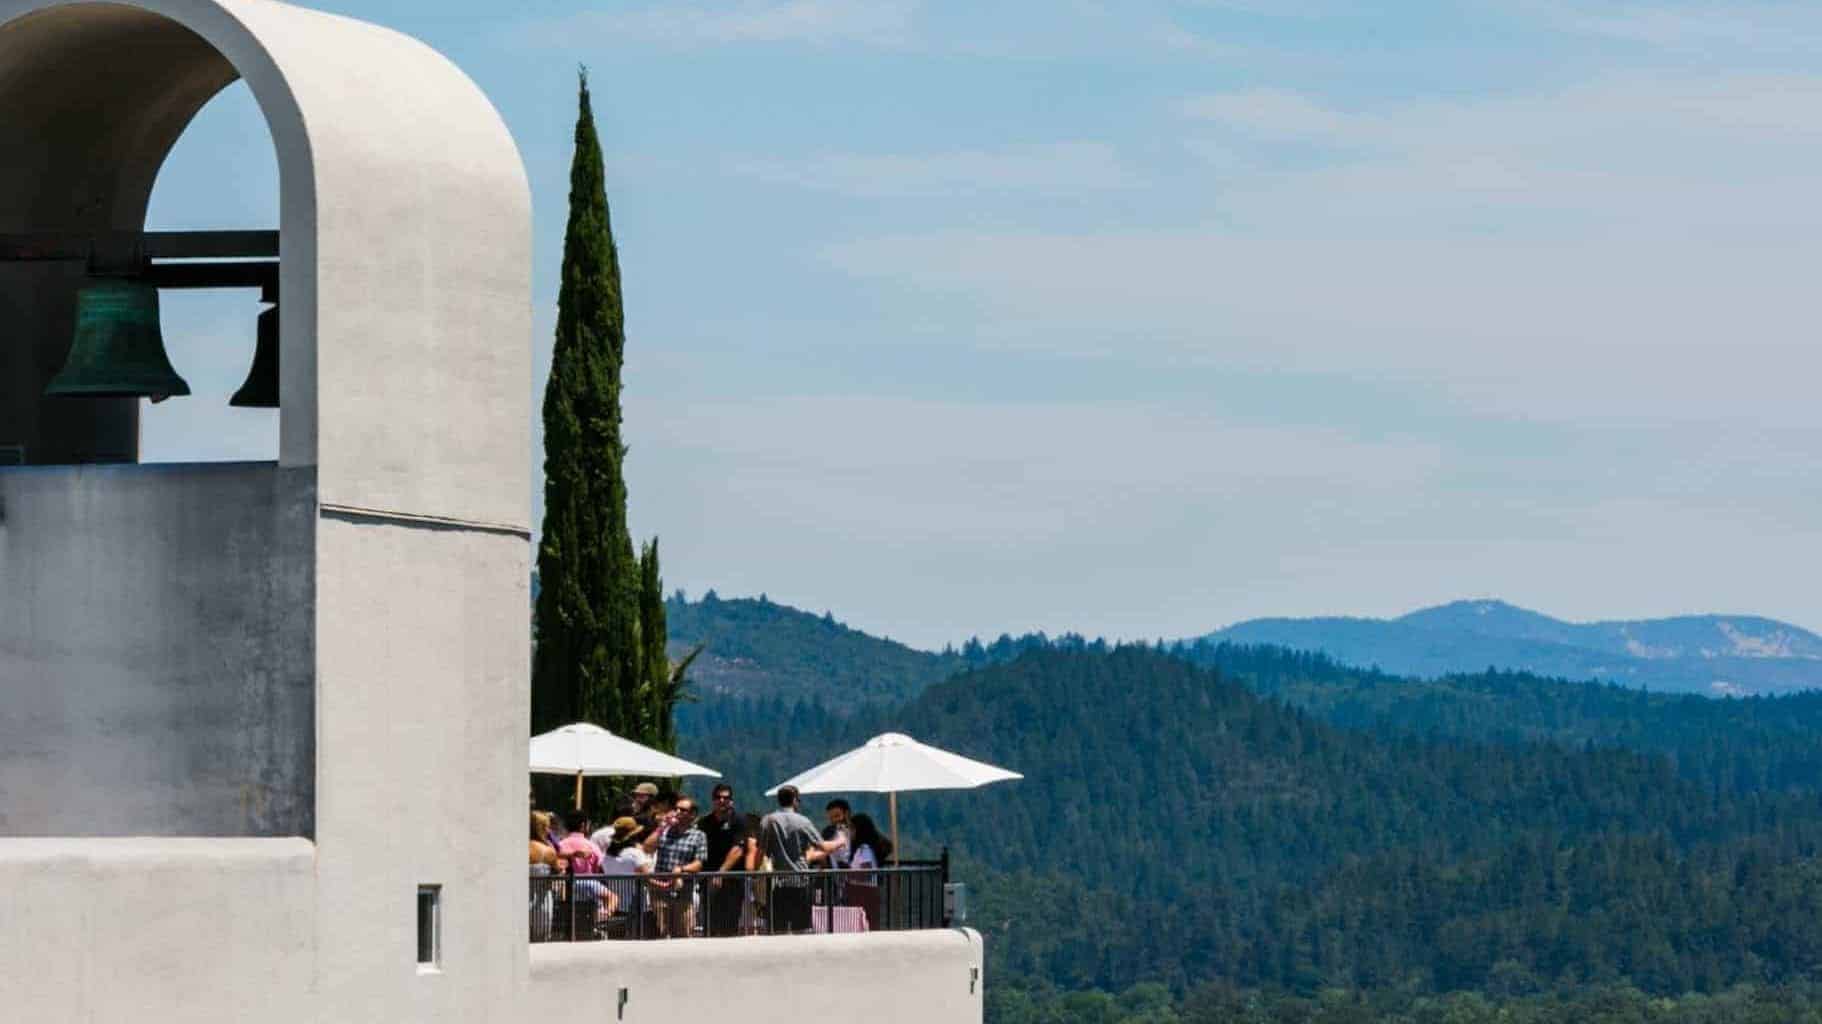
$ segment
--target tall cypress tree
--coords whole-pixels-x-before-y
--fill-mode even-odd
[[[628,716],[627,696],[645,688],[645,659],[637,630],[639,572],[628,527],[620,391],[625,339],[620,276],[605,190],[603,160],[593,117],[585,70],[579,79],[579,103],[552,368],[544,398],[546,507],[538,563],[541,588],[537,608],[537,640],[532,679],[532,725],[535,733],[583,719],[624,735],[640,737],[646,724]]]

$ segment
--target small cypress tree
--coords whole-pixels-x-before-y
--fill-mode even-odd
[[[625,340],[620,276],[605,189],[603,160],[585,70],[579,75],[579,104],[552,368],[544,398],[546,507],[538,559],[540,590],[536,613],[537,642],[532,677],[532,726],[535,733],[577,720],[588,720],[623,735],[640,736],[642,723],[627,718],[624,696],[643,688],[643,656],[638,640],[638,569],[627,524],[620,390]]]
[[[645,687],[641,695],[641,714],[647,726],[644,742],[674,753],[676,747],[674,708],[684,697],[687,669],[703,648],[700,644],[677,663],[671,663],[668,656],[667,614],[659,563],[658,542],[656,537],[642,549],[640,560],[640,595],[639,608]]]

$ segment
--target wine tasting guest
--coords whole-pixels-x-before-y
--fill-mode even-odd
[[[871,816],[863,813],[853,816],[850,843],[850,866],[855,869],[878,867],[884,864],[891,855],[893,845],[880,831]]]
[[[787,785],[777,791],[778,808],[761,821],[761,843],[779,876],[772,881],[769,910],[772,933],[809,931],[811,924],[811,905],[808,873],[814,865],[845,845],[845,836],[824,841],[810,820],[798,811],[799,793],[795,787]]]
[[[638,818],[650,812],[650,801],[658,794],[658,787],[652,782],[643,782],[635,786],[629,797],[616,806],[616,817],[629,817]]]
[[[834,852],[829,855],[829,866],[840,869],[848,867],[852,848],[850,828],[851,806],[846,799],[836,798],[829,801],[825,808],[825,812],[828,823],[820,833],[824,840],[836,839],[837,836],[850,837],[850,845]]]
[[[734,810],[734,791],[729,784],[719,783],[712,789],[710,814],[701,820],[698,826],[707,837],[706,850],[707,870],[719,872],[742,870],[752,838],[747,830],[745,818]],[[714,878],[708,881],[705,897],[708,915],[707,933],[712,936],[730,936],[738,934],[746,886],[742,880]]]
[[[603,829],[609,836],[603,863],[603,872],[610,874],[628,874],[649,872],[656,861],[645,852],[640,842],[646,834],[646,828],[630,817],[622,817],[615,820],[610,829]]]
[[[588,836],[588,819],[585,811],[573,810],[565,814],[567,832],[559,842],[557,848],[558,854],[567,861],[574,874],[599,874],[601,853]]]
[[[598,875],[602,873],[602,853],[589,836],[590,823],[585,811],[573,810],[564,814],[567,832],[558,846],[558,854],[566,861],[569,873],[576,875]],[[617,910],[619,901],[616,893],[603,886],[601,882],[590,879],[576,882],[576,899],[582,902],[596,904],[601,915],[610,916]]]
[[[550,938],[554,897],[550,876],[562,870],[562,863],[555,849],[545,841],[548,830],[548,815],[534,810],[529,813],[529,851],[530,875],[529,912],[530,940],[534,942],[546,941]]]
[[[707,838],[696,824],[696,809],[691,797],[678,797],[658,840],[655,870],[656,875],[694,874],[703,870],[707,850]],[[669,938],[690,937],[693,925],[693,887],[689,878],[657,878],[652,883],[655,893],[661,934]]]
[[[891,856],[892,843],[882,835],[871,816],[863,813],[855,815],[850,819],[850,867],[856,870],[879,867]],[[873,874],[848,876],[842,899],[843,904],[861,908],[867,918],[870,928],[881,927],[881,907],[879,875]]]

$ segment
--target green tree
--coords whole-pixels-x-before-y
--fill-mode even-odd
[[[639,736],[642,722],[627,717],[645,678],[645,658],[638,636],[638,568],[627,523],[620,394],[625,339],[620,276],[605,190],[603,162],[585,70],[579,78],[579,103],[552,367],[544,398],[546,508],[538,560],[537,642],[532,679],[532,722],[534,733],[576,720],[588,720],[618,733]]]
[[[667,751],[676,751],[675,710],[683,695],[686,671],[702,649],[700,644],[674,665],[669,659],[666,604],[659,565],[658,540],[654,538],[642,549],[639,560],[639,594],[638,609],[643,683],[637,695],[637,715],[643,725],[642,740]]]

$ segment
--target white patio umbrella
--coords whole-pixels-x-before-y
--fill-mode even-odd
[[[530,772],[542,774],[574,775],[576,779],[576,805],[581,806],[583,778],[587,776],[645,776],[668,777],[697,776],[720,777],[719,772],[623,738],[590,723],[573,723],[534,737],[530,741]]]
[[[788,784],[803,793],[849,792],[888,793],[894,864],[898,863],[897,793],[914,791],[970,789],[1001,781],[1023,779],[1021,774],[923,744],[902,733],[887,733],[872,737],[866,744],[812,768],[767,791],[770,796]]]

